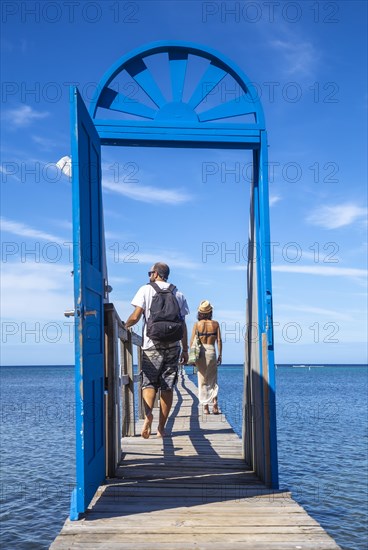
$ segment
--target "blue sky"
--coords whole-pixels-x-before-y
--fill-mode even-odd
[[[367,2],[180,2],[105,2],[2,2],[2,208],[2,364],[72,364],[74,359],[72,322],[62,314],[73,305],[71,249],[72,235],[71,187],[69,179],[56,170],[55,163],[70,152],[68,83],[78,83],[87,106],[99,79],[118,58],[135,48],[159,40],[184,40],[214,48],[237,64],[255,85],[264,107],[269,140],[272,265],[276,363],[366,363],[367,197],[366,193],[367,107]],[[243,363],[249,196],[249,152],[217,150],[109,148],[103,150],[103,194],[109,278],[113,291],[110,297],[123,320],[131,313],[130,302],[138,286],[147,282],[147,269],[157,260],[166,261],[172,269],[171,280],[185,293],[191,310],[187,325],[193,325],[197,305],[203,298],[212,301],[225,338],[223,363]],[[215,90],[219,94],[232,94],[226,86]]]

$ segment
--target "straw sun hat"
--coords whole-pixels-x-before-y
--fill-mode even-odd
[[[212,312],[213,307],[212,306],[208,300],[205,300],[201,301],[199,306],[198,308],[198,312],[206,314]]]

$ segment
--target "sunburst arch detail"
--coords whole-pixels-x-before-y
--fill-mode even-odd
[[[152,43],[139,48],[121,57],[104,75],[100,81],[89,109],[92,118],[96,120],[98,109],[104,109],[104,119],[106,119],[106,110],[130,115],[153,126],[171,123],[178,127],[188,124],[206,126],[216,123],[217,127],[230,119],[233,125],[261,130],[265,129],[263,109],[255,88],[245,74],[231,61],[215,50],[193,43],[173,41]],[[151,59],[160,54],[165,54],[159,58],[162,63],[167,55],[172,98],[167,100],[161,83],[152,73],[147,62],[147,58]],[[125,71],[150,100],[150,105],[140,100],[133,100],[114,88],[114,82]],[[227,78],[231,77],[239,87],[239,92],[235,98],[222,100],[206,109],[205,103],[213,90]],[[190,97],[184,100],[183,95],[186,79],[190,77],[190,56],[208,64],[203,73],[194,84]],[[248,117],[244,123],[244,115]]]

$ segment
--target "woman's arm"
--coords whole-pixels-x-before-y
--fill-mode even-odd
[[[197,323],[195,323],[192,330],[192,333],[190,341],[189,348],[191,348],[193,343],[194,339],[197,329]]]
[[[220,326],[218,323],[217,332],[217,338],[218,354],[218,358],[217,363],[220,365],[222,362],[222,342]]]

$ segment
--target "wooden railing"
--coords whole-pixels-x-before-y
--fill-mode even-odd
[[[141,350],[142,342],[142,337],[130,330],[126,330],[112,302],[104,305],[105,311],[105,415],[106,461],[106,477],[114,477],[116,469],[121,457],[121,438],[135,435],[135,408],[134,383],[138,381],[138,417],[143,418],[144,414],[141,394],[140,377],[142,354]],[[134,376],[133,365],[133,345],[138,346],[137,355],[138,373]]]

